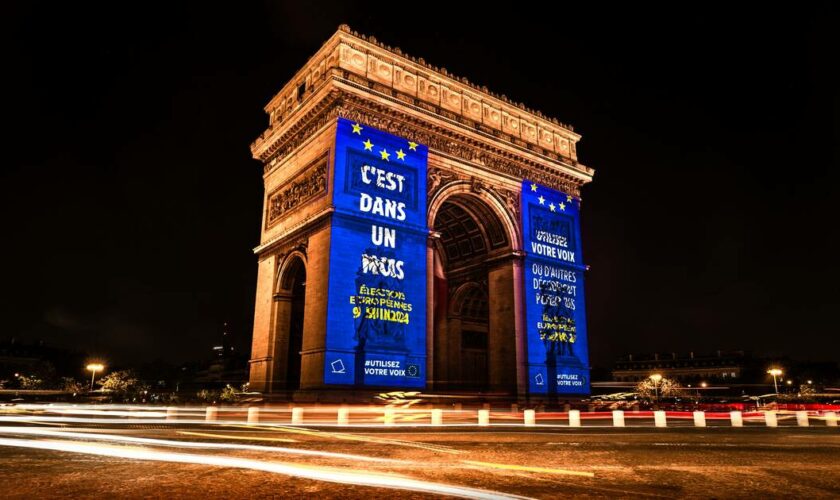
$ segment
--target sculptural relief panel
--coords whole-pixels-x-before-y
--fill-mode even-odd
[[[341,53],[340,54],[341,67],[351,72],[364,76],[367,72],[367,56],[362,52],[345,45],[340,46]]]
[[[372,55],[368,55],[367,77],[372,80],[391,87],[393,84],[393,74],[394,70],[393,65],[378,58]]]
[[[394,88],[402,92],[404,92],[412,96],[417,96],[417,77],[412,73],[398,66],[394,66]]]
[[[443,108],[459,114],[462,112],[462,97],[460,93],[445,86],[441,85],[441,105]]]
[[[501,112],[498,108],[493,107],[486,103],[482,103],[483,113],[483,123],[493,128],[497,129],[501,129]]]
[[[418,76],[418,92],[417,96],[425,101],[435,105],[440,105],[441,99],[440,101],[441,90],[440,85],[422,76]]]
[[[326,193],[327,187],[327,175],[328,155],[324,155],[306,167],[293,178],[284,183],[268,195],[266,223],[266,228],[271,227],[303,204],[322,194]]]
[[[481,123],[482,117],[481,101],[477,96],[466,93],[463,94],[463,116]]]
[[[507,133],[514,137],[520,137],[520,121],[518,117],[507,112],[503,110],[502,113],[502,130]]]

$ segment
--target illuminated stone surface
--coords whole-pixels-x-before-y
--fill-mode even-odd
[[[333,160],[338,117],[428,146],[427,211],[430,234],[427,254],[426,389],[499,393],[513,397],[524,394],[526,385],[520,192],[524,178],[578,197],[580,186],[592,180],[593,170],[577,162],[576,144],[580,138],[572,128],[430,65],[342,26],[264,108],[269,116],[269,128],[251,145],[252,155],[263,163],[265,192],[261,239],[255,251],[259,260],[250,379],[252,389],[265,392],[302,391],[297,394],[327,392],[324,375],[332,201]],[[438,266],[446,282],[433,279]]]

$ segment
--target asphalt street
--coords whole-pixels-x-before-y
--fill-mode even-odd
[[[826,426],[766,428],[762,426],[635,428],[541,426],[530,428],[510,425],[482,427],[465,424],[411,427],[409,422],[394,425],[304,426],[276,423],[247,424],[243,421],[166,420],[164,413],[137,418],[134,411],[112,411],[62,414],[0,413],[0,495],[7,498],[159,497],[164,498],[306,497],[333,498],[423,498],[435,496],[557,498],[561,496],[588,497],[675,497],[730,498],[753,496],[796,497],[840,497],[840,430]]]

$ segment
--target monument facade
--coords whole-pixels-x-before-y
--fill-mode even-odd
[[[576,145],[581,137],[570,127],[487,90],[342,26],[266,106],[270,127],[252,144],[253,157],[264,164],[265,193],[261,240],[257,248],[258,274],[250,379],[251,389],[268,393],[329,394],[402,389],[498,395],[518,399],[588,394],[589,372],[583,285],[585,268],[580,245],[580,186],[592,180],[594,171],[577,161]]]

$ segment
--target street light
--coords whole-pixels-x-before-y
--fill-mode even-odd
[[[778,392],[777,377],[781,375],[783,373],[781,369],[777,368],[772,368],[767,371],[767,373],[772,375],[773,376],[775,392],[778,397]]]
[[[100,372],[104,369],[104,365],[103,365],[99,363],[92,363],[87,365],[87,370],[92,371],[92,375],[91,384],[90,390],[93,391],[94,385],[95,375],[97,371],[101,371]]]
[[[656,374],[652,374],[649,378],[654,382],[655,398],[655,399],[658,404],[658,384],[661,380],[662,379],[662,375],[657,373]]]

